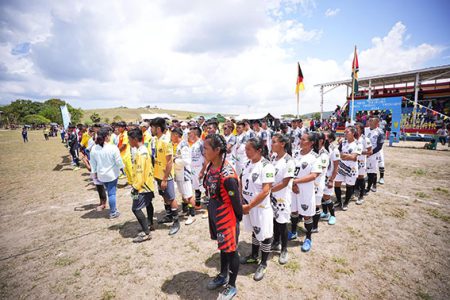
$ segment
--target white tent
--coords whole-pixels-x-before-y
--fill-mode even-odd
[[[279,116],[275,116],[274,114],[266,113],[244,113],[246,114],[241,114],[236,117],[236,120],[245,120],[243,119],[250,120],[258,120],[263,119],[268,117],[271,119],[279,119]]]
[[[172,118],[169,114],[165,113],[159,113],[161,114],[154,113],[156,114],[141,114],[141,118],[142,120],[147,119],[151,120],[157,118],[162,118],[170,120],[172,120]]]

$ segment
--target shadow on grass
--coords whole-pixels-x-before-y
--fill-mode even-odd
[[[92,210],[88,212],[81,216],[82,219],[109,219],[109,209],[107,209],[100,211]]]
[[[170,279],[165,280],[161,288],[162,291],[167,294],[177,296],[181,299],[215,299],[218,295],[221,290],[220,289],[213,291],[207,290],[206,286],[207,286],[208,281],[212,279],[206,274],[195,271],[185,271],[179,273],[175,275]]]
[[[53,171],[61,171],[66,166],[71,165],[71,160],[68,155],[64,156],[61,156],[62,160],[61,163],[57,164],[53,169]],[[65,169],[63,170],[67,170],[69,169]],[[71,168],[70,170],[72,170]]]
[[[136,220],[129,220],[122,223],[112,225],[107,228],[110,230],[118,230],[121,236],[125,238],[132,238],[136,237],[137,234],[142,231],[142,229],[138,221]],[[167,230],[166,226],[163,225],[165,224],[157,224],[155,221],[153,227],[154,225],[155,230]]]
[[[76,211],[85,211],[94,209],[99,205],[97,204],[88,204],[86,205],[78,206],[73,209]]]

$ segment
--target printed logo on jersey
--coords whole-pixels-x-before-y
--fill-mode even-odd
[[[229,196],[232,197],[235,195],[234,191],[231,191],[231,189],[228,193]]]
[[[253,230],[255,234],[259,234],[261,230],[261,228],[256,226],[253,226]]]
[[[255,182],[259,176],[259,174],[255,173],[253,173],[252,176],[252,181]]]
[[[225,238],[224,234],[221,232],[217,232],[217,239],[218,243],[223,243]]]
[[[274,174],[272,173],[266,173],[266,178],[273,178]]]
[[[305,169],[308,165],[308,162],[303,162],[301,166],[303,168],[301,169]]]
[[[310,207],[308,205],[304,204],[302,204],[301,207],[304,211],[308,211],[306,210]]]

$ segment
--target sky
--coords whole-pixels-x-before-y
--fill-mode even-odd
[[[18,99],[43,100],[59,97],[74,106],[86,109],[124,106],[129,107],[157,106],[161,108],[236,114],[247,112],[269,112],[280,115],[296,113],[295,85],[297,74],[297,61],[301,65],[304,77],[305,89],[300,95],[300,114],[320,111],[320,91],[316,84],[350,78],[354,46],[358,47],[359,77],[398,72],[450,64],[450,17],[450,1],[384,0],[375,1],[289,0],[163,0],[141,1],[136,0],[44,1],[0,0],[0,106]],[[345,88],[338,88],[325,95],[324,111],[331,110],[345,102]]]

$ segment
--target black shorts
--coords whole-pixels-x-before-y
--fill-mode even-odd
[[[132,211],[135,211],[143,209],[143,208],[148,206],[152,201],[154,197],[154,193],[152,192],[149,192],[145,193],[139,193],[137,199],[133,200],[132,207]]]

